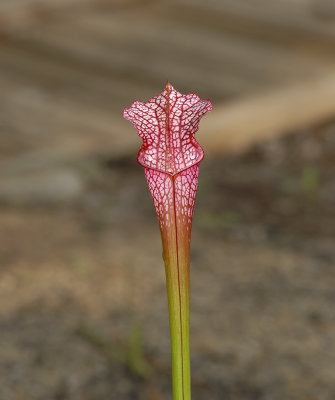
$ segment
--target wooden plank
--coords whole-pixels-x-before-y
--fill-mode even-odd
[[[109,7],[113,6],[115,8],[125,8],[138,3],[139,0],[84,0],[0,0],[0,33],[6,32],[21,31],[41,21],[60,15],[65,14],[69,11],[76,14],[82,10],[86,10],[95,5],[108,3]]]
[[[24,156],[32,158],[38,155],[46,160],[70,160],[94,154],[106,154],[117,157],[130,152],[136,153],[140,142],[133,127],[121,117],[122,109],[134,100],[146,100],[160,91],[167,76],[181,92],[195,91],[202,97],[211,97],[216,110],[202,121],[199,139],[209,154],[237,151],[257,141],[323,120],[335,114],[335,78],[332,73],[334,63],[331,56],[316,57],[309,47],[287,46],[285,42],[272,43],[234,30],[218,24],[222,14],[216,11],[201,11],[201,7],[179,5],[175,8],[176,3],[157,2],[140,9],[115,14],[111,8],[84,13],[59,21],[49,21],[18,34],[9,35],[0,45],[0,122],[5,135],[15,134],[18,150],[8,154],[14,164],[16,158]],[[236,17],[242,25],[247,21],[253,22],[246,29],[257,26],[256,20],[238,11]],[[201,16],[204,21],[208,15],[214,18],[210,22],[194,24],[195,19]],[[325,34],[330,43],[333,39],[327,32],[316,31],[318,40]],[[242,7],[242,1],[228,3],[233,8]],[[285,30],[277,25],[274,30],[280,37]],[[262,29],[268,23],[265,14]],[[225,97],[231,100],[222,104]]]
[[[26,36],[22,42],[27,49],[44,52],[54,58],[65,58],[82,65],[102,66],[111,74],[126,79],[160,87],[167,77],[183,90],[194,87],[194,83],[198,81],[198,90],[217,98],[224,98],[238,93],[246,88],[254,89],[258,83],[249,78],[241,76],[223,74],[218,76],[218,72],[208,70],[205,82],[203,78],[204,74],[203,67],[193,62],[192,57],[188,58],[185,53],[180,60],[181,50],[178,55],[169,55],[168,49],[153,49],[147,48],[146,55],[140,48],[119,46],[115,44],[111,45],[95,40],[91,37],[82,35],[76,31],[69,37],[64,29],[58,32],[46,31],[43,38],[36,39]],[[200,59],[198,54],[195,59]]]
[[[302,85],[288,86],[229,103],[225,105],[214,105],[214,111],[203,119],[198,139],[207,154],[220,154],[241,151],[254,143],[321,122],[335,115],[335,74],[309,81]],[[31,150],[35,154],[45,154],[53,160],[58,158],[72,160],[79,157],[85,157],[95,153],[118,157],[123,154],[136,153],[140,143],[133,127],[119,116],[115,117],[77,104],[55,104],[52,98],[40,98],[29,92],[24,93],[21,88],[8,83],[0,82],[2,89],[7,84],[6,89],[10,95],[5,102],[0,101],[0,106],[7,118],[6,123],[16,121],[16,128],[25,135],[39,135],[43,138],[36,148]]]
[[[60,100],[50,95],[48,96],[40,92],[33,86],[23,86],[15,82],[11,82],[0,76],[0,84],[1,92],[7,96],[0,96],[1,124],[8,131],[16,132],[21,138],[24,148],[29,148],[31,152],[40,151],[63,157],[76,157],[94,153],[103,154],[119,155],[129,151],[135,142],[132,137],[129,143],[127,132],[128,124],[121,116],[109,113],[78,102],[74,103],[65,99]]]
[[[54,57],[67,58],[80,64],[103,65],[112,73],[124,78],[151,83],[157,86],[168,76],[171,81],[182,90],[186,91],[197,85],[199,93],[217,100],[256,89],[261,85],[273,84],[284,79],[302,79],[315,73],[328,73],[328,65],[321,60],[311,57],[306,54],[266,45],[247,39],[236,38],[230,35],[218,35],[209,31],[199,31],[195,29],[186,29],[170,20],[164,19],[151,23],[150,16],[137,12],[135,16],[116,17],[111,14],[105,13],[72,20],[66,23],[42,27],[26,33],[21,41],[30,51],[39,50]]]
[[[209,68],[213,71],[226,74],[239,73],[243,76],[258,79],[261,73],[263,81],[270,81],[277,75],[282,79],[288,76],[296,76],[318,70],[320,73],[325,66],[325,62],[306,52],[294,50],[268,44],[245,37],[236,36],[228,32],[223,32],[219,35],[210,29],[201,29],[197,26],[186,27],[181,23],[175,20],[174,15],[170,15],[164,11],[171,9],[171,5],[167,5],[134,12],[130,11],[120,19],[107,12],[103,14],[90,13],[72,22],[72,28],[78,31],[78,35],[89,37],[112,46],[129,48],[134,52],[138,46],[143,55],[149,48],[157,50],[154,55],[159,56],[160,47],[169,56],[169,50],[173,48],[172,56],[176,55],[178,61],[186,57],[194,64]]]
[[[135,98],[142,97],[149,98],[154,89],[148,85],[138,84],[129,81],[116,76],[103,68],[96,68],[88,67],[79,63],[73,63],[54,57],[48,57],[45,55],[35,54],[28,48],[3,43],[0,49],[0,70],[2,77],[25,85],[32,86],[46,95],[51,95],[57,98],[80,103],[84,103],[111,112],[121,113],[122,109],[122,104],[127,104]],[[3,92],[0,96],[7,96]]]
[[[231,32],[236,35],[247,36],[265,42],[284,46],[316,53],[320,56],[334,58],[334,54],[335,32],[333,27],[323,23],[311,23],[303,19],[298,12],[294,18],[290,17],[290,9],[288,6],[282,16],[272,11],[275,1],[267,2],[259,13],[257,7],[252,8],[248,2],[240,2],[235,5],[235,1],[228,0],[218,9],[210,6],[208,2],[204,3],[199,1],[177,0],[176,6],[173,12],[171,9],[167,12],[175,14],[175,19],[185,24],[185,26],[197,26],[201,29],[206,28],[210,28],[214,31],[219,32]],[[282,2],[276,2],[277,5]]]
[[[253,144],[262,141],[306,127],[317,124],[335,116],[335,73],[310,80],[300,84],[285,86],[252,96],[222,105],[218,105],[212,113],[202,122],[199,140],[210,154],[219,154],[227,152],[241,151]]]
[[[298,32],[309,33],[316,35],[323,35],[335,39],[335,26],[331,23],[327,23],[315,13],[320,2],[306,1],[301,1],[283,0],[279,1],[259,0],[248,1],[242,0],[209,0],[205,3],[200,0],[175,0],[177,4],[185,4],[189,9],[198,8],[206,10],[211,10],[217,13],[232,15],[237,15],[243,18],[247,18],[252,21],[268,24],[283,30]]]

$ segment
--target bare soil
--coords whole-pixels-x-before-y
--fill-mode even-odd
[[[191,344],[194,400],[333,400],[335,396],[335,272],[334,267],[335,207],[335,124],[329,124],[255,147],[243,155],[204,160],[202,164],[192,240]],[[87,182],[87,190],[80,200],[66,204],[23,207],[1,206],[0,214],[0,400],[150,400],[171,399],[168,313],[159,231],[141,167],[136,164],[135,156],[130,159],[88,161],[77,167]],[[139,362],[138,368],[134,367],[133,358]]]

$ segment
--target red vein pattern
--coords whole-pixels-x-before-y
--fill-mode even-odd
[[[144,103],[138,101],[134,102],[130,108],[124,110],[123,116],[133,123],[143,141],[143,144],[138,154],[138,162],[144,167],[147,181],[153,199],[161,230],[172,225],[171,208],[176,206],[175,217],[177,221],[183,223],[189,232],[191,228],[199,171],[198,166],[204,155],[202,148],[195,140],[194,136],[199,127],[200,118],[207,112],[213,110],[212,103],[208,100],[203,101],[193,93],[185,95],[180,93],[168,82],[163,92]]]
[[[138,155],[138,161],[143,167],[150,168],[173,175],[200,162],[203,158],[203,150],[194,138],[194,135],[198,129],[201,117],[207,112],[212,110],[212,103],[208,100],[202,101],[195,93],[184,95],[174,89],[168,82],[162,93],[154,97],[145,103],[137,101],[133,103],[131,107],[124,110],[123,116],[134,124],[143,143]]]
[[[184,226],[189,233],[191,229],[193,213],[194,209],[199,171],[199,165],[196,164],[172,176],[150,168],[145,168],[145,174],[147,182],[153,200],[161,231],[174,225],[174,211],[176,220]],[[176,209],[174,210],[175,205],[177,205]]]
[[[207,112],[212,110],[212,103],[208,100],[203,101],[195,94],[183,95],[174,89],[168,82],[162,93],[145,103],[137,101],[129,108],[124,110],[123,116],[133,123],[143,141],[142,146],[138,154],[138,162],[144,167],[147,183],[152,196],[160,227],[163,246],[163,256],[165,261],[170,320],[172,356],[173,364],[172,369],[174,400],[190,400],[189,323],[189,290],[190,242],[192,221],[199,174],[199,164],[204,155],[203,150],[194,137],[199,125],[201,117]]]

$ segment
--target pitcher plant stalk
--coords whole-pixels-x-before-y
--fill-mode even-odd
[[[154,97],[145,103],[137,101],[132,104],[130,108],[124,110],[123,117],[133,123],[143,141],[142,146],[138,154],[138,163],[144,167],[146,180],[153,199],[161,233],[165,266],[169,313],[172,361],[172,374],[173,400],[191,400],[191,394],[189,315],[190,285],[190,245],[192,221],[199,174],[199,164],[203,158],[204,154],[202,149],[193,136],[198,129],[201,117],[213,108],[209,100],[203,101],[193,93],[184,95],[175,90],[168,81],[162,93]]]

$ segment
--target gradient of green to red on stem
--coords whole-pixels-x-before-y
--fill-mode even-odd
[[[199,174],[199,164],[204,155],[203,150],[194,138],[194,134],[198,129],[201,117],[213,108],[209,100],[202,101],[195,93],[184,95],[174,89],[168,81],[162,93],[145,103],[135,101],[130,108],[124,110],[123,116],[134,124],[143,143],[138,155],[138,162],[144,167],[147,183],[152,196],[158,219],[161,233],[165,266],[169,309],[172,361],[173,400],[191,400],[190,367],[189,327],[190,271],[190,245],[192,221]]]

